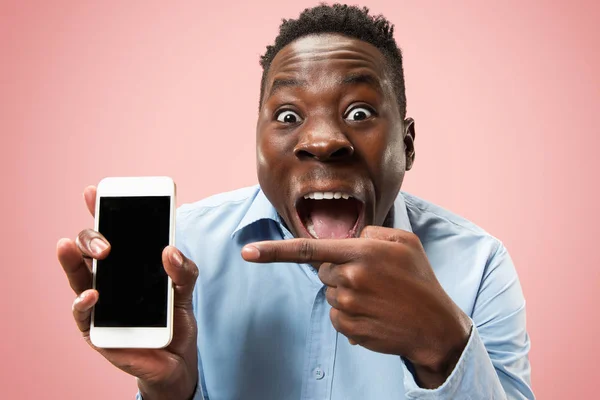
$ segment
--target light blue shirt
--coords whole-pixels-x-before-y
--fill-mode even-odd
[[[470,222],[439,207],[402,192],[395,201],[394,228],[412,231],[420,238],[438,280],[453,300],[473,320],[473,329],[467,345],[453,372],[442,386],[434,390],[420,389],[401,357],[377,353],[358,346],[352,346],[345,337],[335,331],[329,318],[330,307],[324,295],[324,286],[310,265],[289,263],[255,264],[244,261],[240,254],[243,245],[256,241],[289,239],[293,237],[259,187],[255,186],[214,196],[179,208],[177,216],[176,246],[199,267],[199,275],[193,299],[198,328],[198,345],[200,380],[194,399],[227,400],[253,399],[270,400],[299,399],[303,400],[466,399],[534,399],[530,385],[529,338],[526,329],[525,302],[515,268],[507,251],[501,242]]]

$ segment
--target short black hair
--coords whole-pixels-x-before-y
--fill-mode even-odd
[[[313,34],[328,33],[337,33],[351,38],[355,38],[371,44],[380,50],[387,60],[389,69],[392,75],[394,89],[402,118],[406,117],[406,99],[402,55],[393,36],[394,26],[385,18],[381,15],[370,15],[367,7],[362,8],[339,4],[330,5],[323,4],[310,8],[305,9],[297,19],[283,20],[274,44],[267,46],[266,52],[260,59],[260,64],[263,69],[260,94],[259,107],[262,106],[262,101],[264,94],[266,79],[270,66],[277,53],[284,47],[299,38]]]

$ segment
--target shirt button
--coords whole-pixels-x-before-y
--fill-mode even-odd
[[[314,369],[313,373],[316,380],[322,380],[325,375],[324,371],[319,367],[318,367]]]

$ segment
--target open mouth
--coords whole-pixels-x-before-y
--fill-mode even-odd
[[[299,198],[296,204],[297,213],[303,227],[308,234],[314,238],[321,239],[339,239],[356,237],[359,228],[363,220],[363,216],[364,206],[363,202],[349,194],[342,192],[312,192],[306,194]]]

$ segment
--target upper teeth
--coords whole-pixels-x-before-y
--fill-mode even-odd
[[[316,200],[327,199],[341,199],[339,198],[348,199],[352,197],[352,196],[345,193],[339,192],[312,192],[314,193],[309,193],[305,195],[304,196],[305,199],[312,199]]]

